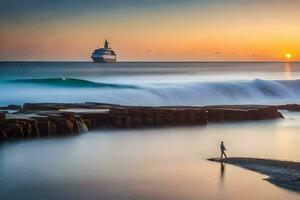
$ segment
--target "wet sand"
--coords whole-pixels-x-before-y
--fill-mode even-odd
[[[207,159],[211,161],[226,163],[241,167],[247,169],[263,174],[269,177],[264,179],[278,186],[295,191],[300,192],[300,162],[284,161],[268,159],[253,158],[239,157],[234,157],[221,160],[218,158],[213,158]]]

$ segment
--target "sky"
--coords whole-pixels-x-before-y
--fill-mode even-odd
[[[102,46],[105,39],[109,41],[112,48],[117,54],[119,61],[283,61],[287,59],[286,55],[290,53],[292,61],[300,60],[300,17],[299,10],[300,0],[28,0],[24,1],[14,0],[0,0],[0,60],[30,60],[63,61],[85,61],[90,60],[90,54],[98,45]]]

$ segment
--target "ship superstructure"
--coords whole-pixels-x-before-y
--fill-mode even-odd
[[[115,52],[110,48],[107,40],[105,40],[103,48],[98,48],[94,50],[91,57],[94,63],[95,62],[105,62],[103,63],[110,62],[116,62],[116,57],[117,57]]]

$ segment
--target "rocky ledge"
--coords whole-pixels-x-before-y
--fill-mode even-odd
[[[31,104],[27,103],[22,106],[15,106],[1,107],[0,116],[0,141],[10,139],[43,137],[50,136],[59,136],[72,135],[91,130],[107,128],[129,128],[144,127],[167,126],[194,125],[205,125],[210,123],[236,121],[255,120],[261,120],[283,118],[283,117],[276,106],[253,105],[225,106],[189,107],[180,106],[172,107],[136,107],[96,103],[69,104],[55,103],[41,103]],[[10,111],[15,109],[15,112]]]
[[[221,160],[219,158],[215,158],[207,159],[211,161],[227,163],[247,169],[269,176],[266,180],[278,186],[295,191],[300,192],[300,162],[283,161],[267,159],[249,158],[235,157],[231,157],[233,158],[229,158]]]

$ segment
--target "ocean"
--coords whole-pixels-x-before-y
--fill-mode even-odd
[[[267,104],[298,103],[300,98],[300,76],[300,63],[228,63],[157,63],[125,63],[99,64],[84,62],[0,62],[0,88],[1,94],[0,105],[21,104],[28,102],[98,102],[128,105],[148,105],[152,106],[171,105],[195,105],[254,104]]]
[[[99,130],[71,137],[39,139],[23,141],[11,141],[0,144],[0,199],[61,199],[154,200],[177,200],[194,199],[221,200],[284,199],[295,200],[300,198],[298,193],[278,187],[264,180],[266,176],[230,165],[210,162],[207,158],[219,156],[219,142],[224,141],[229,156],[243,156],[300,161],[300,113],[283,111],[284,119],[214,124],[203,126],[116,130]],[[98,64],[83,62],[0,62],[0,105],[21,104],[28,102],[98,102],[129,105],[149,105],[153,106],[170,105],[198,105],[251,104],[275,104],[300,103],[300,63],[221,63],[199,63],[193,62],[183,63],[130,63]]]

